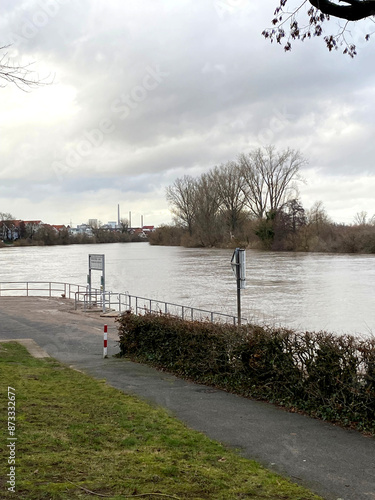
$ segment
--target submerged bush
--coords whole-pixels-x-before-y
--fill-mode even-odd
[[[288,329],[263,327],[255,325],[248,325],[240,327],[203,321],[186,321],[163,314],[135,315],[127,312],[119,320],[119,342],[121,355],[165,369],[179,376],[218,387],[239,394],[278,403],[290,408],[298,409],[317,417],[333,421],[375,434],[375,339],[362,340],[352,336],[337,336],[325,332],[313,333],[309,332],[299,333]]]

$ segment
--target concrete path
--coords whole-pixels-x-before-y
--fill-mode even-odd
[[[113,318],[102,318],[91,313],[75,312],[70,301],[64,299],[8,298],[0,297],[0,339],[32,339],[52,357],[101,379],[105,378],[109,384],[125,392],[137,395],[150,402],[164,407],[189,426],[231,447],[238,448],[245,457],[257,460],[265,466],[312,490],[327,500],[375,500],[375,439],[297,414],[289,413],[269,404],[250,400],[176,378],[172,375],[155,370],[150,367],[111,357],[118,351],[116,326]],[[103,359],[103,324],[108,324],[108,359]]]

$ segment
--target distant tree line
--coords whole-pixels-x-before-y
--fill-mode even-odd
[[[215,167],[198,177],[187,175],[177,179],[166,189],[166,196],[174,217],[174,224],[160,227],[149,238],[150,244],[161,245],[176,245],[209,247],[242,246],[271,250],[341,252],[358,252],[375,253],[375,218],[368,218],[366,211],[357,214],[352,225],[336,224],[329,218],[322,204],[319,200],[308,210],[303,207],[299,197],[298,183],[303,182],[300,170],[307,162],[300,152],[290,149],[278,152],[274,146],[268,146],[240,155],[237,159]]]
[[[91,228],[91,234],[83,233],[71,233],[69,227],[61,226],[57,231],[56,226],[52,226],[48,224],[26,223],[23,221],[15,221],[19,222],[16,227],[14,217],[9,213],[0,212],[0,248],[8,245],[17,246],[33,246],[56,245],[82,244],[105,243],[146,241],[143,235],[131,233],[126,224],[122,221],[120,229],[115,231],[105,227],[96,226]]]

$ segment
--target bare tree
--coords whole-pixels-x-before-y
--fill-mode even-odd
[[[122,218],[120,222],[120,224],[119,228],[123,234],[129,232],[129,220],[126,218]]]
[[[184,177],[176,179],[174,183],[166,188],[166,197],[171,207],[171,210],[179,222],[186,226],[190,235],[192,235],[196,212],[196,195],[197,181],[192,177],[186,174]]]
[[[268,194],[263,176],[261,172],[256,166],[260,163],[256,160],[261,153],[261,149],[247,155],[241,154],[238,159],[243,180],[242,189],[246,205],[252,215],[260,219],[264,217],[267,207]]]
[[[326,210],[323,205],[323,202],[320,200],[316,201],[310,209],[306,211],[307,222],[309,225],[313,225],[320,226],[326,224],[332,224],[332,222],[327,214]]]
[[[301,179],[299,171],[301,167],[307,163],[299,151],[288,149],[277,153],[275,146],[268,146],[252,151],[246,155],[244,154],[239,157],[239,162],[243,179],[242,188],[246,203],[252,214],[261,219],[267,211],[276,213],[289,199],[297,198],[297,190],[295,182]]]
[[[330,51],[341,46],[344,47],[343,53],[347,54],[353,58],[356,54],[356,48],[355,44],[347,42],[346,35],[348,31],[348,22],[357,21],[367,18],[373,19],[375,12],[375,0],[299,0],[298,4],[289,11],[287,10],[287,6],[292,2],[288,0],[279,0],[279,4],[274,12],[274,17],[272,20],[272,28],[265,29],[262,34],[272,42],[275,41],[280,44],[285,43],[284,47],[285,51],[290,51],[292,47],[292,41],[299,40],[303,41],[310,38],[323,36],[324,41],[327,47]],[[329,22],[331,17],[345,20],[344,26],[340,26],[335,34],[324,35],[323,27]],[[299,20],[305,10],[307,17],[306,21],[301,24]],[[364,36],[364,40],[370,39],[370,32]]]
[[[7,240],[9,232],[14,221],[14,217],[10,213],[6,213],[0,212],[0,240]]]
[[[231,161],[214,168],[211,172],[212,179],[216,183],[222,212],[224,213],[228,221],[228,225],[232,234],[232,236],[239,227],[246,201],[243,195],[243,180],[238,163]]]
[[[354,225],[359,226],[363,226],[368,224],[368,215],[367,211],[361,211],[356,214],[354,218]]]
[[[219,210],[220,208],[220,199],[219,186],[212,175],[204,173],[197,181],[196,192],[196,204],[195,233],[200,243],[204,246],[213,246],[217,244],[221,238],[223,232]]]
[[[361,211],[356,214],[354,218],[354,225],[359,226],[371,225],[375,225],[375,215],[374,215],[370,217],[369,216],[367,211]]]
[[[333,223],[329,217],[323,205],[322,201],[316,201],[310,209],[306,211],[306,217],[308,233],[309,238],[316,236],[317,237],[324,237],[328,240],[329,235],[332,231]]]
[[[16,85],[20,89],[24,91],[53,83],[45,79],[40,79],[38,74],[32,68],[33,63],[23,64],[14,64],[7,51],[10,45],[6,45],[1,47],[0,48],[0,79],[5,83],[0,86],[4,87],[9,83]]]

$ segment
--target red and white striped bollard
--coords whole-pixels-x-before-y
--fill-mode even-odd
[[[103,354],[103,358],[107,358],[107,325],[104,325],[104,337]]]

